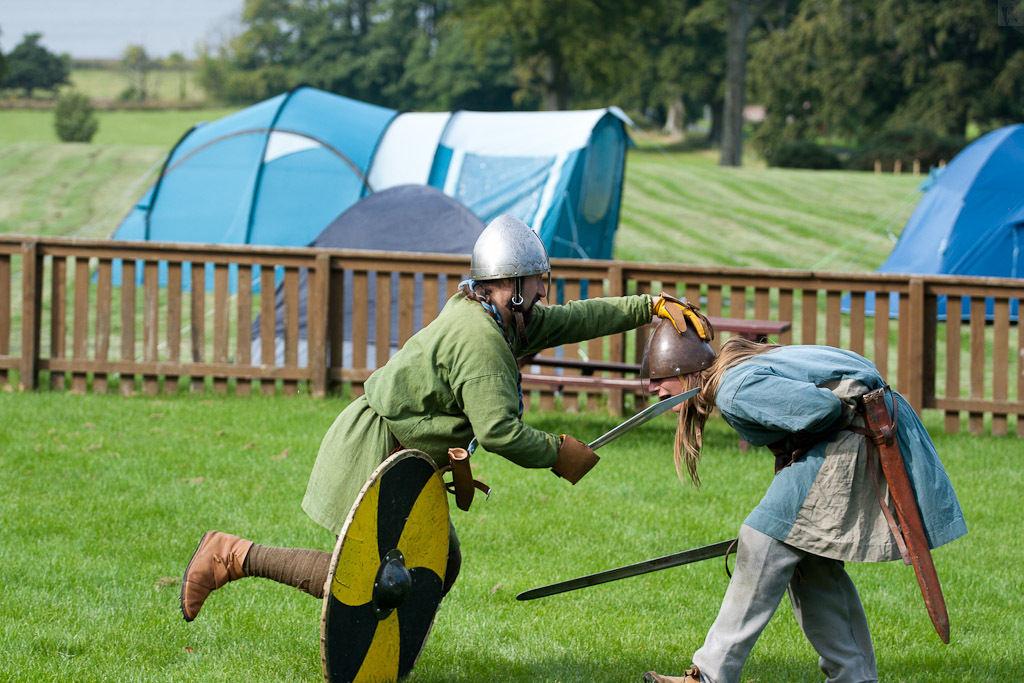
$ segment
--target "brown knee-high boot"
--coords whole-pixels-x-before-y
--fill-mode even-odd
[[[181,610],[186,621],[191,621],[197,616],[209,593],[233,580],[249,576],[268,578],[297,588],[318,598],[322,598],[332,555],[327,552],[316,550],[262,546],[236,536],[210,530],[204,535],[183,576],[181,594]]]

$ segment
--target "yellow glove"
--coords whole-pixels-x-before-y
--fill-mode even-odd
[[[669,320],[678,333],[683,334],[687,328],[687,320],[701,340],[709,341],[714,335],[712,327],[706,318],[700,313],[698,308],[688,302],[682,301],[666,293],[663,293],[654,300],[653,311],[659,317]]]

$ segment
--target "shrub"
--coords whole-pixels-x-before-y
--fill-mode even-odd
[[[89,99],[85,94],[72,91],[68,91],[60,96],[55,107],[55,124],[56,132],[60,140],[66,142],[90,142],[98,128],[98,122]]]
[[[789,168],[818,169],[838,169],[841,165],[839,157],[831,151],[817,144],[807,141],[796,141],[794,142],[784,142],[765,150],[765,158],[769,166]]]
[[[139,90],[135,85],[130,85],[118,93],[116,100],[120,102],[136,103],[144,101],[146,99],[146,95],[145,91]]]
[[[847,167],[856,170],[872,170],[876,160],[881,162],[882,168],[888,171],[892,170],[898,158],[904,170],[911,169],[914,159],[920,161],[923,172],[938,165],[940,161],[949,161],[967,144],[964,138],[941,136],[929,129],[917,126],[896,129],[884,130],[868,142],[863,149],[849,160]]]

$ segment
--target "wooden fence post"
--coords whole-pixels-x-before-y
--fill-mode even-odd
[[[22,340],[19,387],[23,390],[35,390],[39,350],[40,330],[41,326],[42,272],[37,242],[22,242],[23,261],[22,266]]]
[[[907,356],[900,360],[908,363],[906,376],[908,381],[905,390],[901,392],[917,413],[921,413],[924,403],[924,388],[926,359],[925,355],[926,343],[925,338],[927,321],[923,281],[915,278],[910,280],[907,313]],[[934,343],[932,349],[934,353]]]
[[[610,266],[607,271],[608,283],[608,297],[622,296],[625,292],[625,286],[623,269],[619,266]],[[614,362],[625,362],[625,334],[621,333],[611,336],[609,348],[610,360]],[[608,393],[608,410],[614,416],[621,416],[624,411],[624,397],[622,389],[610,389]]]
[[[11,274],[11,254],[0,254],[0,356],[7,356],[10,352],[10,343],[12,320],[11,291],[12,287]],[[8,387],[9,373],[7,368],[3,366],[0,370],[0,386]]]
[[[921,359],[923,377],[921,386],[922,396],[922,409],[926,406],[933,405],[936,397],[936,382],[938,355],[938,296],[930,292],[928,287],[922,286],[924,317],[922,331],[923,349]]]
[[[330,289],[330,257],[325,253],[316,254],[312,283],[308,293],[308,309],[307,313],[308,331],[308,360],[310,375],[311,392],[314,397],[319,398],[325,396],[327,383],[327,350],[328,317]]]

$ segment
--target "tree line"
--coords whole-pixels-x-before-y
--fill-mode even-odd
[[[617,104],[636,116],[677,133],[710,114],[710,141],[737,149],[727,138],[741,127],[745,99],[764,105],[766,115],[753,136],[762,151],[784,142],[828,138],[859,146],[879,131],[910,126],[924,127],[937,135],[964,136],[970,123],[982,131],[1024,119],[1024,33],[1000,24],[989,0],[584,0],[244,0],[241,33],[225,45],[203,51],[199,61],[199,83],[225,102],[256,102],[301,83],[396,109],[443,110],[567,109]]]
[[[61,86],[70,85],[72,61],[68,54],[55,54],[41,44],[42,34],[37,32],[25,34],[21,42],[6,55],[0,52],[0,88],[23,93],[25,97],[32,98],[36,91],[57,92]],[[127,85],[118,95],[117,100],[124,102],[140,102],[151,98],[153,94],[150,87],[149,78],[154,70],[165,69],[177,71],[179,75],[178,100],[186,100],[185,72],[190,66],[182,53],[177,51],[162,59],[151,58],[142,45],[130,44],[123,50],[119,65],[127,79]],[[94,69],[94,63],[83,62]]]
[[[59,55],[51,52],[40,44],[42,33],[29,33],[24,36],[21,42],[6,55],[0,52],[0,87],[24,91],[27,97],[32,97],[34,90],[54,90],[60,86],[68,84],[70,80],[70,57],[66,54]]]
[[[786,143],[831,140],[858,149],[879,133],[914,129],[913,138],[948,136],[962,139],[970,127],[979,132],[1024,119],[1024,33],[999,21],[990,0],[630,0],[244,0],[240,32],[222,45],[201,47],[196,67],[198,83],[216,100],[247,105],[304,84],[380,105],[405,110],[548,110],[618,105],[640,120],[676,133],[709,120],[708,142],[722,147],[722,164],[739,164],[745,102],[762,104],[765,115],[750,137],[766,156]],[[36,33],[7,55],[7,88],[18,71],[16,53],[39,47]],[[126,52],[124,63],[140,77],[136,89],[144,91],[146,55]]]

